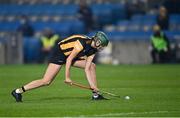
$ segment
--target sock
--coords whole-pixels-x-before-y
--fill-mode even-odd
[[[14,91],[17,93],[24,93],[25,91],[24,87],[22,87],[17,89]]]

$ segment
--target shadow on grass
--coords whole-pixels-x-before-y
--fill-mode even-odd
[[[71,96],[73,97],[68,96],[65,96],[61,97],[46,97],[38,99],[39,98],[30,100],[24,100],[27,102],[31,102],[35,101],[40,102],[38,101],[42,102],[53,101],[57,101],[55,102],[60,101],[70,101],[68,100],[72,101],[70,100],[76,100],[81,101],[79,100],[83,101],[81,100],[85,101],[83,100],[87,101],[85,100],[90,100],[92,99],[88,96]]]

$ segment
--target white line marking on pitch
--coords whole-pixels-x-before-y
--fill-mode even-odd
[[[122,113],[112,113],[97,115],[93,115],[96,117],[110,116],[119,116],[132,115],[137,115],[150,114],[156,114],[169,113],[169,111],[150,111],[148,112],[130,112],[124,113],[126,112]]]

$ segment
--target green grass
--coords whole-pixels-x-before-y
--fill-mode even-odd
[[[180,116],[180,65],[129,65],[111,66],[107,66],[97,65],[97,77],[100,89],[121,95],[123,98],[111,98],[111,100],[103,101],[91,101],[91,93],[90,91],[68,86],[63,83],[64,79],[64,67],[50,86],[37,89],[27,92],[23,94],[23,103],[16,103],[12,97],[11,97],[10,93],[14,88],[19,87],[33,80],[41,78],[46,68],[46,65],[4,65],[0,67],[0,116],[2,117],[23,116],[21,117],[36,116],[44,116],[48,117],[53,116],[77,116],[102,116],[100,117],[109,116],[165,116]],[[87,84],[85,77],[84,72],[79,69],[72,68],[72,80],[80,83]],[[129,100],[125,100],[123,97],[127,95],[132,98]]]

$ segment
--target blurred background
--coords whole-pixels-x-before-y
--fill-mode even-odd
[[[51,49],[56,43],[64,38],[74,34],[84,34],[90,36],[94,36],[95,32],[100,30],[105,32],[108,36],[111,42],[105,50],[99,53],[96,59],[97,63],[112,64],[116,65],[121,64],[142,64],[165,63],[180,63],[180,0],[86,0],[13,0],[0,0],[0,64],[46,63]]]

